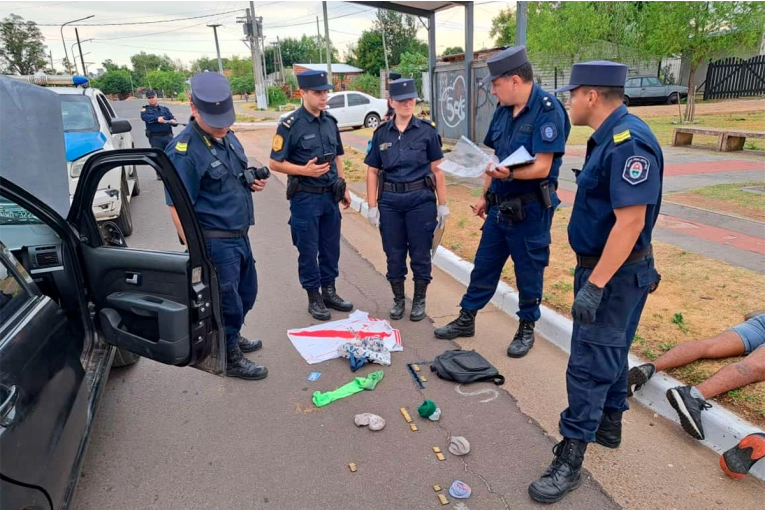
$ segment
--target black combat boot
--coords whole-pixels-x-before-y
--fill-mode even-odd
[[[440,339],[453,339],[459,337],[473,337],[475,333],[475,317],[478,312],[464,309],[461,309],[459,317],[445,326],[434,330],[434,335]]]
[[[341,312],[348,312],[353,310],[353,303],[343,300],[336,292],[335,284],[330,284],[322,287],[322,295],[325,306]]]
[[[410,315],[410,321],[420,321],[425,318],[426,296],[427,288],[430,282],[423,280],[415,280],[415,287],[412,304],[412,307]]]
[[[560,501],[566,493],[575,489],[581,485],[581,468],[587,443],[576,440],[564,438],[564,440],[557,444],[553,449],[555,457],[552,463],[541,477],[530,485],[528,489],[530,496],[536,501],[542,503],[554,503]]]
[[[507,350],[507,356],[514,358],[520,358],[525,356],[533,346],[534,342],[534,330],[535,322],[520,320],[519,327],[512,341]]]
[[[267,376],[268,372],[267,368],[257,364],[244,357],[238,345],[227,347],[226,377],[236,377],[248,380],[256,380],[263,379]]]
[[[323,321],[329,320],[331,317],[330,311],[326,308],[325,303],[319,291],[307,291],[309,302],[308,312],[316,319]]]
[[[620,447],[622,432],[622,418],[623,412],[614,410],[604,410],[600,424],[596,434],[596,443],[608,448],[614,449]]]
[[[240,349],[244,354],[254,352],[262,348],[262,341],[257,339],[251,340],[245,338],[240,335],[238,341],[238,345]]]
[[[394,297],[394,305],[391,309],[389,315],[392,320],[398,320],[402,319],[405,311],[405,285],[403,281],[398,282],[390,282]]]

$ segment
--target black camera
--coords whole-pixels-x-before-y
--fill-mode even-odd
[[[271,174],[269,168],[264,166],[258,168],[254,167],[250,167],[244,170],[243,174],[241,176],[244,184],[249,187],[257,180],[264,180],[269,178]]]

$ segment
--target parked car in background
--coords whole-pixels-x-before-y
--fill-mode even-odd
[[[688,88],[683,86],[665,85],[655,76],[637,76],[628,78],[625,84],[625,95],[624,102],[626,105],[647,104],[676,104],[681,100],[687,98],[688,92]]]
[[[387,111],[387,101],[383,99],[378,99],[364,93],[353,91],[344,91],[329,94],[327,104],[326,111],[336,119],[340,128],[348,127],[357,128],[363,127],[376,128]],[[279,117],[279,122],[283,121],[294,112],[286,112]]]

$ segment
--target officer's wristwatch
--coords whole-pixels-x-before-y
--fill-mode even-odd
[[[514,170],[515,169],[511,168],[509,170],[509,176],[506,178],[502,179],[503,181],[508,182],[512,181],[514,177]]]

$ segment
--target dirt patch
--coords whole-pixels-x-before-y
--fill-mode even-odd
[[[657,268],[662,275],[660,287],[648,300],[632,349],[633,353],[647,360],[655,358],[677,344],[711,336],[743,321],[743,315],[748,311],[762,308],[765,294],[765,276],[691,253],[667,244],[654,242]],[[545,305],[570,318],[570,309],[573,302],[573,274],[575,266],[575,257],[568,244],[567,229],[572,208],[564,207],[556,211],[553,226],[550,264],[545,273],[543,301]],[[449,185],[449,206],[451,211],[442,244],[465,259],[473,262],[480,237],[481,220],[473,215],[469,206],[475,203],[480,191],[463,185]],[[717,400],[758,425],[765,426],[765,382],[728,393]],[[672,372],[673,376],[689,384],[697,384],[736,359],[700,361]],[[515,288],[515,279],[512,261],[508,261],[502,273],[502,280]]]
[[[696,101],[696,117],[703,115],[721,113],[748,112],[765,111],[765,100],[761,99],[739,99],[737,100],[725,100],[701,102]],[[642,118],[670,116],[678,117],[678,111],[682,115],[685,111],[685,104],[681,104],[679,111],[677,104],[673,105],[639,106],[630,107],[630,112]]]
[[[760,194],[742,189],[749,187],[765,187],[765,182],[749,182],[740,184],[728,184],[712,186],[690,190],[686,192],[676,193],[665,195],[665,202],[676,203],[729,214],[756,221],[765,222],[765,193]]]

